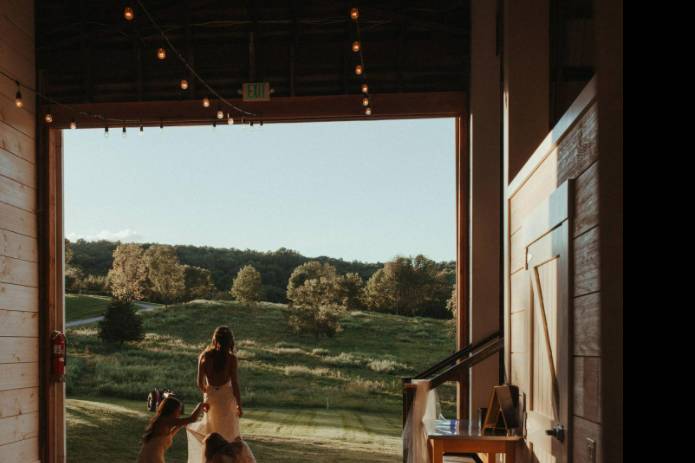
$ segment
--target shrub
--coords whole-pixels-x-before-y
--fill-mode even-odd
[[[247,265],[242,268],[239,271],[233,282],[231,292],[235,299],[241,302],[252,303],[260,301],[262,284],[261,279],[261,274],[251,265]]]
[[[121,344],[125,341],[137,341],[143,339],[142,322],[140,318],[136,313],[132,304],[124,301],[114,300],[109,305],[103,319],[99,324],[99,336],[104,342]]]

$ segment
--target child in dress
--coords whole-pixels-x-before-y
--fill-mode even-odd
[[[162,401],[158,407],[155,415],[150,421],[142,438],[142,447],[139,454],[137,463],[165,463],[164,455],[168,449],[172,444],[174,435],[184,426],[197,420],[200,415],[206,408],[206,404],[199,403],[189,417],[184,418],[180,418],[182,410],[182,403],[176,398],[169,396]]]

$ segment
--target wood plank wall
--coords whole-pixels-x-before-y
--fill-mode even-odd
[[[573,461],[580,463],[593,461],[600,462],[601,411],[600,346],[600,291],[598,243],[599,230],[598,189],[599,158],[598,147],[598,114],[596,100],[595,80],[592,80],[558,125],[511,183],[508,190],[508,214],[509,226],[508,247],[510,251],[508,268],[506,323],[511,339],[507,351],[508,377],[524,391],[528,381],[528,367],[525,347],[527,342],[521,334],[526,332],[526,308],[523,301],[528,300],[528,287],[523,280],[524,254],[520,250],[521,243],[519,229],[527,215],[556,188],[568,179],[575,179],[575,195],[573,217],[573,266],[574,282],[572,288],[573,321],[572,346],[573,395],[572,447]],[[597,444],[595,461],[590,459],[587,439],[592,439]]]
[[[19,109],[14,104],[16,84],[0,75],[0,462],[34,462],[39,460],[39,307],[37,237],[37,193],[35,103],[33,94],[23,90],[24,107]],[[35,53],[33,0],[0,0],[0,69],[30,86],[35,87]]]

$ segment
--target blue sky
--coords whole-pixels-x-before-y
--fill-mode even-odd
[[[267,124],[262,127],[238,126],[146,128],[142,137],[132,128],[124,139],[115,127],[106,139],[103,130],[64,130],[65,230],[68,239],[118,239],[125,241],[204,245],[266,251],[286,247],[312,257],[321,255],[367,261],[385,261],[397,255],[413,255],[421,253],[436,260],[455,260],[455,147],[453,119],[289,124]]]

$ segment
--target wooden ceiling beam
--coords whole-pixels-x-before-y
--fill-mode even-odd
[[[296,97],[277,97],[268,102],[259,102],[252,104],[236,103],[248,110],[258,115],[246,119],[267,122],[305,122],[355,120],[454,117],[464,114],[466,106],[466,98],[464,92],[429,92],[427,93],[384,94],[372,96],[374,115],[370,117],[365,116],[360,101],[351,95]],[[74,113],[63,107],[53,107],[54,122],[51,127],[66,129],[72,120],[76,121],[79,128],[101,128],[108,124],[112,126],[121,125],[126,121],[127,126],[136,127],[141,123],[146,126],[158,126],[162,121],[164,125],[207,125],[215,121],[215,112],[211,109],[203,108],[198,100],[162,101],[111,103],[94,103],[73,105]],[[82,115],[81,113],[96,114],[102,115],[106,120]]]

